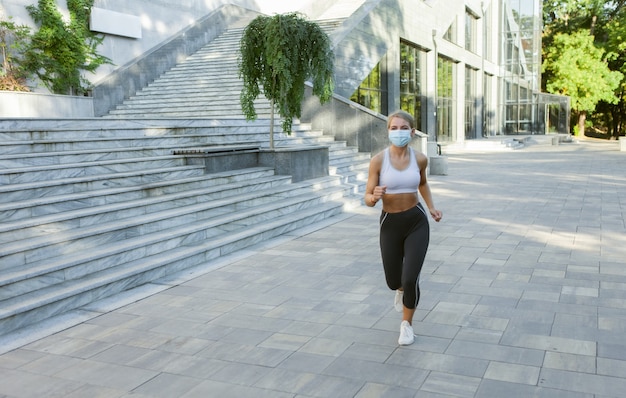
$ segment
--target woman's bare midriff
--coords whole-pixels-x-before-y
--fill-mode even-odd
[[[410,209],[414,207],[418,204],[418,197],[417,193],[400,193],[398,194],[384,194],[382,198],[383,202],[383,211],[390,213],[397,213],[405,211]]]

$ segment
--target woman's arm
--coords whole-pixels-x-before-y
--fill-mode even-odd
[[[386,187],[378,186],[381,167],[382,167],[382,158],[380,153],[372,158],[370,162],[369,167],[368,178],[364,198],[364,202],[367,206],[372,207],[380,200],[385,192]]]
[[[433,219],[437,222],[441,221],[442,216],[442,212],[436,209],[433,200],[430,188],[427,179],[426,171],[428,164],[428,159],[423,153],[417,153],[417,161],[419,166],[420,172],[420,184],[418,188],[419,192],[425,203]]]

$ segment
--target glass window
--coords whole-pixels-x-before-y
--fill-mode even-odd
[[[454,62],[449,59],[440,56],[437,61],[438,65],[437,78],[437,140],[441,142],[448,142],[456,140],[454,125],[454,113],[455,101],[453,93],[454,81]]]
[[[443,39],[448,40],[446,41],[454,42],[455,27],[455,23],[453,22],[448,28],[445,32],[443,36]]]
[[[493,76],[488,74],[484,74],[484,81],[483,96],[484,100],[483,105],[483,136],[490,136],[495,135],[495,109],[492,96],[492,84]]]
[[[491,23],[491,3],[484,11],[483,16],[483,51],[483,57],[488,60],[493,60],[492,47],[493,37],[493,33]]]
[[[529,134],[542,133],[542,122],[537,120],[538,116],[535,93],[540,91],[541,53],[541,35],[542,25],[541,0],[503,0],[502,18],[503,58],[504,73],[502,81],[504,97],[501,105],[504,117],[504,129],[507,134]]]
[[[422,104],[424,100],[422,87],[425,76],[423,72],[425,59],[424,51],[417,47],[408,43],[402,42],[400,45],[400,108],[405,111],[413,115],[415,119],[415,126],[420,130],[424,131],[425,129],[422,123]]]
[[[476,121],[476,70],[466,66],[465,71],[465,139],[472,139],[477,138]]]
[[[465,18],[465,49],[469,51],[476,52],[476,46],[477,18],[470,12],[466,9]]]
[[[386,99],[387,93],[385,81],[383,77],[381,64],[383,61],[381,60],[374,68],[352,95],[350,99],[376,112],[383,114],[387,113]]]

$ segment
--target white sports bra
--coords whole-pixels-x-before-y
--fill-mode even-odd
[[[385,148],[384,155],[379,180],[379,185],[387,185],[386,194],[411,193],[416,193],[421,180],[419,167],[418,167],[413,149],[409,147],[410,157],[408,167],[403,170],[398,170],[392,166],[389,157],[389,148]]]

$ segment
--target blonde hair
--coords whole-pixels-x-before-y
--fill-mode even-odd
[[[408,122],[411,129],[415,128],[414,127],[414,118],[411,114],[407,112],[402,110],[398,110],[388,116],[387,125],[387,129],[391,128],[390,127],[391,122],[394,117],[398,117],[403,119]]]

